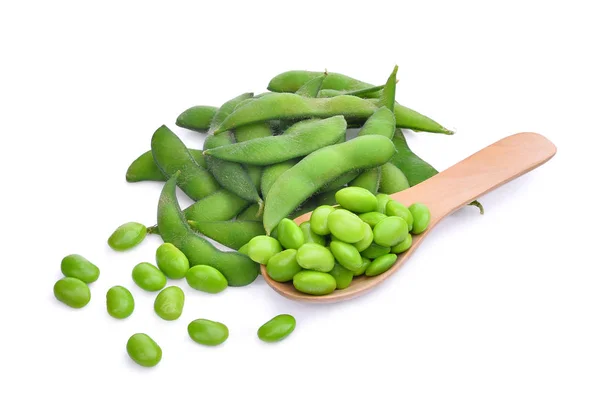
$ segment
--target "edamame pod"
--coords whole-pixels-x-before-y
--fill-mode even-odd
[[[331,293],[336,289],[337,283],[334,277],[328,273],[316,271],[300,271],[293,278],[293,286],[299,291],[307,294],[316,295],[325,295]]]
[[[267,274],[274,280],[278,282],[287,282],[293,279],[294,275],[302,270],[296,259],[297,254],[297,250],[293,249],[288,249],[276,254],[269,258],[266,268]]]
[[[308,81],[298,89],[295,93],[302,96],[307,97],[315,98],[318,94],[322,87],[324,81],[327,76],[327,72],[324,73]]]
[[[398,66],[396,65],[387,80],[382,92],[380,100],[380,105],[387,108],[391,111],[395,110],[394,109],[396,89],[396,81],[397,83],[396,77],[398,69]]]
[[[165,242],[171,243],[181,250],[187,257],[191,265],[210,265],[219,270],[226,278],[230,286],[242,286],[247,285],[254,281],[258,274],[258,265],[245,255],[235,252],[223,252],[217,249],[207,241],[195,233],[189,226],[179,207],[175,193],[177,174],[174,174],[165,185],[162,191],[158,208],[158,225],[161,236]]]
[[[268,90],[275,92],[286,92],[291,93],[296,92],[309,81],[324,74],[323,72],[313,71],[292,70],[280,74],[272,78],[268,85]],[[361,81],[339,73],[327,72],[322,85],[322,89],[344,90],[349,91],[365,89],[371,88],[373,85]],[[378,97],[378,93],[372,93],[372,97]]]
[[[175,122],[177,126],[188,129],[200,132],[204,132],[208,130],[213,119],[218,109],[212,106],[195,106],[187,109],[178,116]]]
[[[178,286],[169,286],[160,292],[155,299],[154,306],[155,313],[161,318],[168,321],[172,321],[178,319],[181,315],[183,310],[185,298],[184,292]]]
[[[170,279],[182,279],[186,274],[189,269],[189,262],[183,252],[170,243],[163,243],[157,248],[155,256],[158,268]]]
[[[389,162],[381,166],[381,177],[379,191],[385,194],[391,194],[399,192],[409,188],[410,186],[408,181],[406,177],[402,171],[394,165]]]
[[[216,346],[221,344],[228,339],[229,333],[227,326],[221,323],[205,319],[196,319],[188,324],[188,333],[191,339],[197,343],[209,346]]]
[[[350,95],[365,98],[376,98],[381,95],[381,91],[385,85],[381,85],[368,88],[355,90],[345,90],[325,89],[321,89],[316,97],[333,97],[343,95]]]
[[[91,298],[91,294],[88,285],[79,279],[70,277],[65,277],[56,282],[53,288],[54,295],[58,300],[72,308],[81,308],[87,305]]]
[[[126,251],[136,246],[143,241],[147,233],[147,229],[145,225],[137,222],[129,222],[120,226],[112,233],[108,239],[108,244],[114,251]]]
[[[347,124],[343,117],[339,116],[332,117],[320,120],[302,121],[293,125],[281,135],[261,138],[206,150],[204,154],[225,160],[255,165],[270,165],[309,154],[321,148],[337,142],[345,133]],[[247,106],[233,113],[230,117],[234,116],[236,112],[240,112],[252,107],[252,103]],[[223,132],[219,128],[216,133]]]
[[[282,314],[275,317],[264,324],[258,329],[257,334],[262,341],[269,342],[276,342],[282,340],[291,334],[295,328],[296,324],[296,320],[293,316],[286,314]]]
[[[378,193],[380,183],[381,175],[381,167],[369,169],[359,174],[356,178],[349,182],[349,186],[358,187],[364,188],[374,194]]]
[[[213,294],[215,294],[225,290],[228,285],[226,278],[216,269],[207,265],[196,265],[188,270],[185,277],[189,286],[197,290]]]
[[[208,222],[194,221],[188,221],[191,228],[200,233],[210,238],[227,247],[234,249],[238,249],[250,241],[254,237],[265,234],[264,228],[261,222],[257,221],[237,220],[232,221],[212,221]]]
[[[129,182],[152,181],[166,181],[166,177],[156,164],[153,157],[151,149],[134,160],[128,168],[126,174],[126,181]],[[188,150],[190,154],[201,167],[206,168],[206,164],[203,153],[203,150],[189,149]]]
[[[151,338],[147,335],[142,333],[136,333],[130,337],[126,345],[127,352],[131,359],[138,364],[145,367],[153,367],[161,361],[162,357],[162,350],[158,344]]]
[[[252,204],[236,216],[236,220],[243,221],[257,221],[262,222],[262,217],[259,213],[259,208],[258,204]]]
[[[268,192],[275,181],[286,171],[292,167],[297,163],[298,159],[293,159],[285,161],[279,163],[273,164],[264,168],[263,173],[261,179],[261,193],[265,199],[268,193]]]
[[[71,277],[76,278],[88,284],[97,280],[99,276],[100,272],[99,268],[84,257],[77,254],[72,254],[63,258],[61,262],[61,271],[65,277]]]
[[[113,286],[107,291],[106,298],[106,305],[108,314],[117,319],[124,319],[130,316],[134,310],[134,299],[130,291],[126,288],[122,286]]]
[[[252,100],[254,96],[252,92],[247,92],[233,98],[224,103],[215,114],[213,118],[209,129],[209,133],[214,133],[216,127],[220,125],[234,110],[244,102]]]
[[[354,276],[353,272],[345,268],[341,265],[336,263],[333,269],[329,273],[335,278],[336,282],[336,289],[340,290],[348,287],[352,281]]]
[[[156,163],[165,176],[171,177],[178,171],[180,171],[178,185],[188,196],[194,200],[198,200],[218,190],[220,186],[210,172],[203,168],[196,162],[187,149],[185,145],[172,131],[163,125],[153,133],[151,144],[152,153]]]
[[[262,138],[272,136],[272,129],[268,123],[258,123],[256,124],[250,124],[238,127],[234,133],[235,141],[239,143],[259,138]]]
[[[141,289],[152,292],[161,290],[166,286],[167,278],[158,268],[151,264],[143,261],[135,266],[132,271],[132,279]]]
[[[211,221],[226,221],[233,218],[248,206],[249,202],[245,200],[225,189],[221,189],[208,196],[197,201],[183,211],[186,219],[198,222]]]
[[[383,136],[370,135],[356,138],[340,144],[325,147],[310,154],[280,176],[270,189],[265,200],[265,208],[263,219],[266,233],[270,233],[281,220],[286,217],[301,204],[328,182],[345,173],[352,170],[368,168],[381,165],[389,160],[395,150],[391,141]]]
[[[354,180],[361,172],[355,170],[351,170],[341,175],[329,182],[325,184],[322,188],[317,191],[317,194],[324,192],[336,192],[340,189],[344,187],[350,182]]]

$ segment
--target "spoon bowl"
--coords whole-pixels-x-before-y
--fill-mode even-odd
[[[557,151],[555,145],[543,136],[537,133],[525,132],[509,136],[494,143],[416,186],[389,196],[407,207],[416,202],[423,203],[429,207],[431,214],[431,219],[427,230],[418,235],[413,235],[412,246],[405,252],[398,255],[398,259],[390,269],[379,275],[372,277],[363,276],[355,277],[348,288],[335,291],[327,295],[318,296],[306,294],[296,290],[291,282],[282,283],[274,281],[268,276],[265,266],[261,264],[261,273],[267,284],[284,297],[294,300],[315,303],[329,303],[352,299],[372,289],[396,272],[410,257],[433,229],[442,219],[481,196],[498,187],[538,167],[553,157]],[[311,212],[297,217],[294,221],[299,224],[310,219]]]

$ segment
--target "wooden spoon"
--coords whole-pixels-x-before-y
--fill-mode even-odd
[[[265,266],[261,265],[262,276],[271,287],[281,295],[294,300],[316,303],[328,303],[351,299],[367,292],[396,272],[418,247],[427,235],[443,218],[488,192],[526,173],[543,164],[556,154],[556,146],[541,134],[525,132],[507,137],[487,147],[420,184],[398,193],[392,194],[392,198],[408,206],[416,201],[426,204],[431,212],[431,220],[428,229],[420,235],[414,235],[411,248],[404,253],[400,254],[395,264],[385,273],[372,277],[361,276],[354,278],[350,286],[342,290],[336,290],[329,295],[317,296],[305,294],[296,290],[291,283],[280,283],[271,279],[266,272]],[[295,218],[295,222],[299,224],[309,219],[311,212]]]

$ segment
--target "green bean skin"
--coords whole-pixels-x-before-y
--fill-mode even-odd
[[[327,72],[308,81],[298,89],[295,93],[302,96],[307,97],[315,98],[318,94],[322,87],[324,81],[327,76]]]
[[[238,127],[234,132],[235,140],[239,143],[259,138],[267,137],[272,136],[273,132],[269,124],[268,123],[260,122],[262,123],[250,124]]]
[[[224,275],[230,286],[244,286],[253,282],[258,275],[259,266],[245,255],[235,252],[223,252],[217,249],[206,240],[196,234],[187,223],[179,206],[175,193],[176,184],[179,173],[177,173],[168,180],[163,189],[159,201],[157,217],[159,230],[163,241],[173,244],[185,254],[191,265],[211,265]]]
[[[206,162],[209,170],[220,185],[243,199],[260,204],[262,204],[262,200],[259,195],[254,184],[245,168],[239,163],[222,160],[211,156],[206,156]],[[204,147],[205,150],[218,148],[222,146],[227,146],[234,143],[233,135],[229,132],[224,132],[220,134],[210,136],[205,140]]]
[[[325,147],[310,154],[280,176],[271,188],[265,200],[265,206],[263,221],[266,233],[270,233],[279,222],[328,182],[349,171],[374,167],[381,165],[388,161],[395,151],[392,142],[383,136],[371,135],[356,138],[343,143]]]
[[[232,219],[248,206],[249,202],[239,197],[225,189],[220,189],[212,194],[194,203],[184,210],[185,219],[198,222],[205,221],[226,221]]]
[[[182,171],[179,175],[178,185],[188,196],[194,200],[198,200],[209,195],[219,189],[219,184],[207,170],[198,165],[184,144],[170,129],[163,125],[153,134],[151,143],[152,153],[155,161],[159,168],[166,176],[170,177],[178,171]]]
[[[176,120],[176,125],[180,127],[200,132],[204,132],[208,130],[213,119],[217,111],[217,108],[212,106],[194,106],[186,110],[179,115]]]
[[[270,165],[264,168],[263,173],[261,179],[261,191],[263,198],[266,198],[268,192],[275,181],[286,171],[292,167],[297,163],[297,159],[293,159]]]
[[[234,220],[236,221],[214,221],[208,222],[188,221],[191,228],[200,233],[210,238],[227,247],[237,250],[248,242],[254,237],[260,235],[264,235],[265,231],[261,222],[253,221]]]
[[[409,188],[410,186],[407,178],[401,170],[393,164],[389,162],[381,166],[381,177],[379,191],[381,193],[387,194],[391,194],[399,192]]]
[[[323,72],[319,72],[296,70],[292,70],[280,74],[271,79],[268,85],[268,90],[275,92],[287,92],[291,93],[295,92],[309,81],[323,74]],[[339,73],[334,73],[328,72],[326,77],[323,82],[322,89],[327,89],[344,90],[348,91],[364,89],[374,86],[369,84]],[[375,92],[372,96],[376,96]]]
[[[214,133],[214,129],[224,121],[242,102],[250,100],[253,98],[253,93],[247,92],[233,98],[222,104],[218,111],[215,114],[210,124],[209,133]]]
[[[292,126],[282,135],[256,139],[249,141],[216,148],[204,151],[204,154],[219,158],[224,160],[255,165],[269,165],[288,160],[309,154],[318,149],[336,143],[345,133],[347,125],[342,116],[333,116],[327,119],[310,121],[302,121]],[[240,110],[240,112],[252,107],[251,103]],[[258,99],[257,102],[267,98]]]
[[[158,167],[155,162],[151,150],[149,150],[141,155],[132,162],[126,173],[126,181],[129,182],[152,181],[166,181],[165,176]],[[203,153],[203,150],[188,149],[189,152],[194,159],[201,167],[206,168],[206,164]]]

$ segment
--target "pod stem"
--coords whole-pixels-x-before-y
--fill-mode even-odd
[[[147,234],[158,234],[158,226],[156,225],[154,225],[147,228]]]
[[[472,201],[474,202],[469,203],[469,205],[474,206],[478,208],[480,212],[480,215],[484,215],[484,208],[482,204],[477,200]]]

